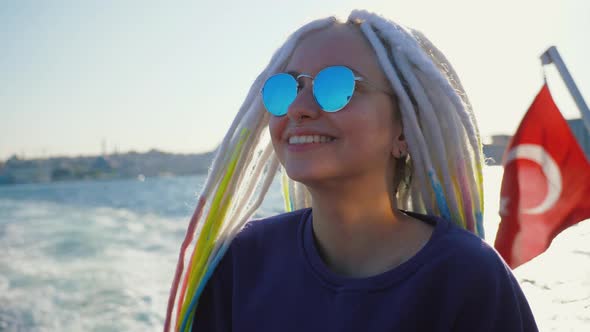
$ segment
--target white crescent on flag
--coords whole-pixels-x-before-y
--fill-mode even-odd
[[[511,162],[518,159],[525,159],[533,161],[540,165],[547,180],[547,194],[542,203],[535,207],[525,209],[521,208],[519,212],[529,214],[541,214],[552,208],[558,200],[562,191],[562,177],[559,167],[555,161],[547,151],[542,146],[533,144],[521,144],[512,148],[509,152],[505,161],[504,166],[505,167]],[[502,197],[502,201],[508,198]]]

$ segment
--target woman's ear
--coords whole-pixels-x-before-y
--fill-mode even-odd
[[[393,145],[392,155],[396,158],[404,158],[408,153],[408,146],[407,142],[403,133],[401,133],[398,137],[397,136]]]

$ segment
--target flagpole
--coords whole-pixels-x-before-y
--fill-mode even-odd
[[[546,50],[540,57],[543,65],[554,63],[557,68],[570,93],[579,109],[582,115],[583,120],[587,130],[590,134],[590,110],[584,100],[572,77],[567,68],[555,46],[552,46]]]

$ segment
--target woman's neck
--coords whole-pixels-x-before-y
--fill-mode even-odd
[[[419,222],[398,210],[393,199],[393,192],[384,186],[372,185],[354,186],[350,184],[340,183],[340,185],[325,187],[317,186],[309,188],[313,198],[313,210],[312,214],[314,235],[320,254],[328,266],[336,273],[353,277],[364,277],[384,272],[400,264],[415,254],[429,239],[433,229],[424,223]],[[365,181],[360,183],[369,183]]]

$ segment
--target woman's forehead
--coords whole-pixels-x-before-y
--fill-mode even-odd
[[[385,79],[378,63],[376,55],[368,42],[357,27],[345,26],[336,26],[319,31],[314,32],[304,38],[296,47],[286,67],[286,71],[304,73],[314,75],[322,69],[328,66],[339,65],[344,65],[356,71],[368,79],[379,80]]]

